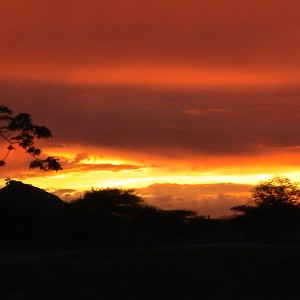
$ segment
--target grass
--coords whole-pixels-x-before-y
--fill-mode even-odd
[[[98,299],[240,299],[300,299],[299,281],[300,277],[300,245],[266,245],[244,244],[212,244],[208,245],[185,246],[179,247],[108,249],[93,251],[67,252],[9,253],[0,253],[0,299],[73,299],[89,300]]]

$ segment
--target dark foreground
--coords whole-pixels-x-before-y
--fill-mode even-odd
[[[109,249],[93,251],[68,252],[6,253],[0,254],[0,299],[86,299],[90,300],[97,299],[228,299],[300,299],[300,245],[220,244],[176,247],[121,249]]]

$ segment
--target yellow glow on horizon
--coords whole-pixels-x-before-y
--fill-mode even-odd
[[[87,158],[80,160],[80,163],[88,165],[106,164],[119,165],[125,165],[136,164],[136,162],[127,159],[123,159],[114,157],[102,157],[91,155],[90,154]],[[129,171],[131,171],[130,169]]]
[[[44,188],[52,187],[58,189],[70,188],[82,191],[94,187],[96,188],[112,186],[116,187],[137,188],[144,187],[156,183],[200,184],[225,183],[250,184],[255,184],[262,180],[266,180],[278,174],[285,175],[295,181],[300,180],[300,173],[297,166],[291,165],[297,156],[287,155],[287,166],[282,158],[287,154],[277,154],[269,157],[268,161],[262,156],[258,158],[251,158],[209,157],[199,158],[199,163],[205,164],[199,168],[192,168],[190,164],[192,163],[197,165],[197,161],[192,161],[192,157],[185,157],[186,161],[175,160],[165,161],[161,158],[157,157],[149,157],[145,160],[141,158],[133,160],[134,154],[128,155],[123,155],[111,152],[109,149],[89,149],[90,153],[86,153],[86,149],[82,146],[71,145],[71,147],[61,148],[46,148],[46,153],[48,152],[55,156],[59,156],[68,161],[70,165],[60,172],[42,173],[38,171],[35,172],[31,171],[31,175],[21,179],[25,182]],[[106,165],[119,167],[124,165],[124,169],[105,169]],[[274,161],[282,161],[282,165],[274,168]],[[268,165],[261,166],[264,161],[268,162]],[[131,166],[137,166],[137,168],[130,169]],[[83,153],[81,158],[77,153]],[[99,166],[100,169],[92,169],[95,167]],[[128,164],[129,169],[125,169]],[[153,165],[149,164],[153,161]]]
[[[144,157],[131,153],[118,153],[109,149],[89,148],[88,154],[85,147],[78,145],[69,145],[68,147],[46,148],[45,152],[59,157],[67,162],[66,168],[59,172],[22,171],[24,175],[19,179],[24,182],[45,189],[70,189],[81,192],[93,188],[117,187],[122,188],[143,188],[153,184],[171,184],[188,185],[209,184],[226,183],[254,185],[262,181],[267,180],[276,175],[284,175],[295,181],[300,181],[300,172],[298,166],[294,163],[298,158],[298,154],[291,151],[261,155],[256,157],[220,157],[200,156],[196,159],[192,156],[186,155],[184,159],[166,158],[152,156]]]
[[[170,175],[152,176],[142,173],[138,176],[132,173],[130,177],[125,173],[119,172],[111,172],[96,171],[83,174],[74,172],[70,174],[38,177],[25,179],[24,182],[36,185],[42,188],[48,188],[50,187],[60,189],[69,188],[80,191],[87,190],[91,188],[119,187],[122,188],[142,188],[157,183],[164,184],[168,183],[175,184],[186,185],[209,184],[224,183],[247,184],[254,185],[261,181],[267,180],[276,175],[277,174],[267,174],[235,175],[210,175],[200,174],[197,176],[180,176],[176,175],[174,176]],[[293,180],[297,181],[297,178],[300,178],[300,172],[296,173],[288,174],[280,174],[287,176]],[[110,173],[110,176],[106,176]]]

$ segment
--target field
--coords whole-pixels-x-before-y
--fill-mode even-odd
[[[5,253],[0,253],[0,299],[86,299],[90,300],[97,299],[225,299],[300,299],[300,245],[218,244],[152,248],[105,249],[92,251]]]

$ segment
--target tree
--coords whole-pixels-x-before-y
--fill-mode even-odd
[[[283,176],[277,176],[269,180],[261,182],[251,190],[251,195],[247,204],[230,208],[235,211],[243,213],[235,217],[238,222],[240,232],[246,234],[247,238],[252,238],[260,240],[285,241],[298,240],[300,224],[299,222],[300,210],[300,186],[298,182],[292,182],[290,179]]]
[[[258,207],[265,207],[288,206],[299,206],[300,192],[300,186],[298,182],[292,182],[289,178],[282,176],[276,176],[270,180],[262,182],[255,187],[255,188],[251,190],[252,194],[250,200],[251,206]]]
[[[92,213],[119,216],[130,216],[142,207],[144,203],[144,199],[135,193],[136,192],[132,189],[105,188],[100,190],[93,189],[84,192],[83,196],[73,201],[73,206],[78,207],[82,210],[87,210]]]
[[[41,159],[40,156],[43,151],[35,146],[35,139],[46,139],[52,137],[52,133],[47,127],[43,126],[39,126],[32,123],[31,116],[26,113],[22,113],[15,115],[13,113],[9,108],[3,105],[0,105],[0,136],[7,144],[6,154],[4,156],[0,161],[0,167],[6,166],[6,160],[10,152],[16,149],[15,146],[19,146],[25,150],[25,152],[32,156],[34,159],[30,164],[30,169],[38,168],[41,170],[46,171],[53,170],[58,171],[62,169],[62,168],[58,159],[52,156],[49,156],[44,159]]]
[[[300,186],[298,182],[292,182],[289,178],[282,176],[277,176],[267,181],[263,181],[261,182],[251,190],[251,195],[248,204],[234,207],[230,208],[233,210],[245,213],[248,213],[257,210],[265,209],[290,208],[300,208]]]

